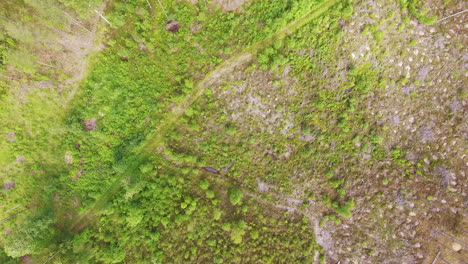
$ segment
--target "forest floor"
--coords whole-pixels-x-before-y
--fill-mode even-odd
[[[6,98],[1,119],[4,123],[0,162],[5,201],[2,207],[42,212],[41,201],[53,200],[52,211],[56,214],[57,244],[49,243],[44,251],[14,253],[9,245],[8,257],[28,256],[60,262],[78,256],[84,259],[80,263],[106,263],[147,261],[151,258],[182,263],[220,262],[239,263],[356,263],[466,263],[468,256],[468,101],[467,3],[463,1],[422,1],[415,12],[404,8],[396,1],[375,0],[354,2],[351,9],[341,8],[344,2],[332,0],[290,8],[292,14],[276,11],[282,19],[258,17],[251,5],[259,10],[271,7],[269,2],[213,1],[222,7],[223,14],[216,17],[202,1],[191,1],[193,10],[179,2],[168,8],[170,12],[180,11],[181,33],[161,32],[162,13],[146,0],[135,6],[107,1],[98,9],[114,24],[108,28],[98,15],[82,23],[69,23],[73,33],[58,32],[61,52],[47,53],[40,59],[68,76],[24,83],[11,82],[11,96]],[[5,232],[0,245],[7,248],[22,222],[28,223],[25,214],[13,221],[2,222]],[[82,121],[95,118],[97,126],[86,132]],[[244,14],[248,15],[225,26],[219,26],[227,15],[231,19]],[[232,198],[233,189],[241,191],[245,198],[239,202]],[[204,30],[223,28],[218,35],[204,35]],[[27,191],[29,186],[40,186],[44,193]],[[421,22],[432,14],[439,18],[429,23]],[[6,72],[17,79],[17,72],[10,67]]]

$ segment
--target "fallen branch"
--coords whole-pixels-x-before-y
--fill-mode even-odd
[[[17,22],[7,17],[0,15],[0,17],[1,17],[7,20],[16,24]]]
[[[113,25],[101,14],[98,10],[94,10],[101,18],[111,26]]]
[[[167,13],[164,8],[160,0],[157,0],[163,11],[167,19],[169,20]]]
[[[453,252],[453,249],[452,248],[448,246],[436,239],[435,240],[436,242],[442,246],[448,249],[448,250],[452,250]]]
[[[17,213],[11,215],[7,217],[0,220],[0,222],[6,221],[7,220],[17,215],[29,210],[29,208],[27,209],[25,209]]]
[[[52,68],[59,70],[63,72],[64,72],[64,70],[54,66],[40,62],[36,62],[39,64]]]
[[[436,256],[433,261],[432,264],[435,264],[437,261],[441,253],[441,251],[438,251]]]
[[[59,249],[56,253],[51,256],[44,264],[47,264],[59,253],[64,249]],[[68,245],[74,241],[72,240],[67,243],[64,245]]]
[[[152,5],[150,4],[149,0],[146,0],[146,1],[148,4],[150,8],[151,9],[152,9]]]
[[[77,20],[67,13],[65,12],[63,13],[75,24],[81,28],[89,33],[93,33],[92,32],[79,23]]]
[[[20,207],[20,205],[16,205],[16,206],[4,212],[4,214],[5,214],[19,207]]]
[[[461,244],[465,244],[464,242],[455,237],[440,230],[435,230],[435,231],[440,233],[448,237],[452,238],[452,239],[457,241],[461,243]]]
[[[437,20],[436,23],[439,22],[443,21],[449,18],[462,14],[468,11],[468,9],[466,9],[462,11],[456,13],[443,18]]]
[[[441,258],[442,261],[448,264],[452,264],[451,263],[447,261],[443,258]]]
[[[15,80],[19,81],[21,79],[19,79],[12,77],[0,74],[0,76],[6,78]]]

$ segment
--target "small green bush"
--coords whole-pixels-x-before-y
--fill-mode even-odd
[[[229,196],[230,202],[234,205],[238,205],[242,203],[243,195],[243,193],[238,189],[234,188],[234,189],[229,190]]]

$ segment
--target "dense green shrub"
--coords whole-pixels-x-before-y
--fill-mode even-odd
[[[243,194],[239,189],[235,188],[229,190],[229,198],[230,202],[234,205],[238,205],[242,203],[243,195]]]

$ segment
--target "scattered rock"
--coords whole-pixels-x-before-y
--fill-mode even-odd
[[[173,33],[177,33],[179,30],[181,26],[180,25],[177,21],[171,20],[172,21],[168,21],[165,27],[165,29]]]
[[[409,160],[412,164],[416,164],[418,160],[419,157],[417,157],[419,156],[411,152],[407,152],[405,156],[407,160]]]
[[[259,192],[268,192],[270,189],[271,187],[272,186],[266,183],[261,181],[257,178],[256,180],[258,187]]]
[[[289,198],[286,199],[289,205],[296,206],[296,207],[304,203],[303,202],[302,200],[301,200],[289,197]]]
[[[83,170],[78,171],[76,175],[77,176],[73,178],[72,181],[76,182],[83,174],[85,171],[86,170],[81,169]]]
[[[401,121],[398,115],[396,114],[389,117],[389,118],[393,124],[400,124]]]
[[[315,139],[315,135],[311,134],[307,135],[301,135],[300,134],[299,139],[304,141],[309,142]]]
[[[73,157],[71,152],[70,151],[66,151],[65,155],[64,156],[64,162],[69,165],[73,164]]]
[[[140,15],[142,15],[144,10],[145,9],[139,8],[141,9],[136,10],[135,14]]]
[[[190,26],[190,29],[191,33],[195,33],[199,32],[201,28],[201,24],[197,22],[194,23],[193,22]]]
[[[422,128],[419,133],[420,139],[423,143],[427,143],[432,141],[436,138],[434,138],[434,133],[432,129],[432,127],[426,126]]]
[[[416,257],[419,259],[423,259],[424,257],[423,253],[419,252],[417,252]]]
[[[348,24],[346,22],[342,17],[339,22],[340,27],[343,28]]]
[[[306,49],[302,49],[298,51],[298,55],[303,56],[306,54],[307,50]]]
[[[7,140],[10,142],[14,142],[17,140],[15,139],[16,133],[14,132],[9,132],[7,136]]]
[[[447,187],[449,186],[451,178],[451,172],[446,169],[447,168],[441,167],[436,167],[435,170],[435,172],[441,176],[441,182],[442,186]]]
[[[16,157],[16,161],[17,163],[21,163],[27,160],[26,159],[24,156],[20,155]]]
[[[285,67],[283,71],[283,75],[281,76],[285,77],[288,76],[289,73],[292,69],[293,68],[289,65],[285,66]]]
[[[440,35],[439,35],[437,39],[436,39],[434,44],[437,48],[442,49],[446,48],[445,47],[444,41],[444,37]]]
[[[147,46],[142,42],[141,41],[138,45],[140,50],[142,51],[147,49]]]
[[[241,7],[247,0],[216,0],[212,2],[214,3],[213,4],[221,6],[222,10],[227,12],[235,10]]]
[[[403,205],[407,203],[406,202],[405,196],[402,190],[400,190],[394,194],[394,199],[395,203],[399,205]]]
[[[226,166],[221,169],[224,171],[228,171],[231,167],[232,169],[232,165],[233,166],[235,162],[233,161]]]
[[[8,191],[10,189],[14,188],[16,184],[15,185],[15,181],[7,181],[3,186],[4,191]]]
[[[91,118],[93,119],[85,120],[84,121],[85,130],[90,131],[96,130],[97,128],[97,119],[95,118]]]
[[[450,104],[450,108],[454,114],[458,112],[458,111],[461,106],[459,101],[455,99],[456,100],[453,100]]]
[[[411,85],[405,86],[402,88],[402,92],[408,95],[413,91],[417,89],[417,86],[413,84],[409,84]]]
[[[456,252],[460,251],[462,248],[462,246],[458,243],[454,242],[453,244],[452,242],[452,249]]]
[[[370,160],[372,156],[371,155],[371,154],[366,153],[362,153],[360,154],[362,158],[366,160]]]
[[[428,75],[430,69],[428,65],[426,65],[420,69],[417,76],[417,80],[421,81],[419,82],[424,82],[426,79]]]

